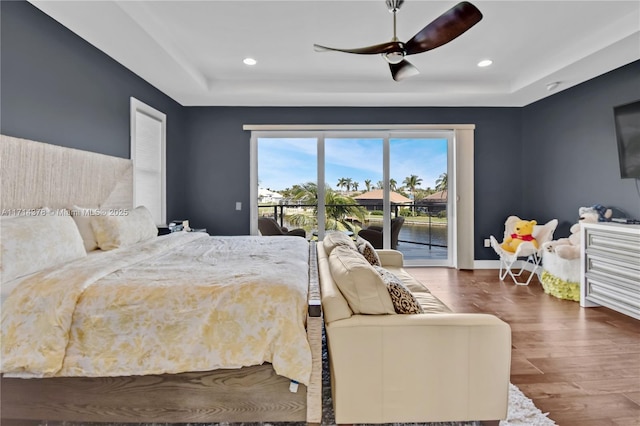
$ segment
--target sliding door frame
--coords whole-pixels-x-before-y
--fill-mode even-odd
[[[324,235],[325,201],[323,196],[325,188],[324,161],[324,139],[329,138],[361,138],[366,137],[383,139],[383,155],[386,160],[383,163],[384,201],[383,218],[386,224],[390,220],[389,179],[389,161],[390,147],[389,138],[398,138],[398,135],[409,135],[418,138],[422,130],[426,136],[434,131],[452,135],[452,139],[448,146],[453,152],[448,153],[448,173],[454,182],[449,191],[452,224],[449,241],[455,241],[456,249],[450,252],[451,266],[460,269],[473,269],[474,257],[474,133],[475,125],[471,124],[444,125],[244,125],[243,130],[251,131],[250,144],[250,235],[258,235],[257,221],[258,217],[257,203],[258,197],[258,138],[317,138],[318,216],[318,234],[320,241]],[[384,239],[386,249],[390,241],[390,228],[384,227]]]

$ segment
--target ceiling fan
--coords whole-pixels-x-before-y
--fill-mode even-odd
[[[393,38],[389,42],[361,48],[347,49],[333,48],[314,44],[314,49],[319,52],[328,51],[335,51],[347,53],[370,55],[375,54],[381,54],[389,64],[392,76],[395,81],[399,81],[405,78],[410,77],[419,73],[418,69],[406,60],[404,56],[425,52],[441,46],[453,40],[468,30],[482,19],[482,13],[472,4],[466,1],[461,2],[444,13],[426,26],[405,44],[396,37],[396,14],[405,0],[386,0],[387,7],[393,15]]]

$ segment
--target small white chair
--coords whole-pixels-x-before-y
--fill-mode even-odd
[[[508,275],[511,277],[516,285],[528,285],[539,267],[542,258],[543,244],[553,239],[553,234],[558,224],[558,219],[553,219],[543,225],[535,225],[532,235],[536,240],[538,244],[538,249],[530,242],[526,241],[521,243],[517,248],[515,253],[504,250],[494,236],[490,236],[491,245],[500,258],[500,266],[499,277],[501,281]],[[509,216],[505,222],[505,228],[503,240],[513,234],[516,222],[522,220],[516,216]],[[526,281],[519,281],[518,279],[523,273],[532,264],[532,268]],[[525,263],[519,263],[520,267],[517,271],[513,269],[518,260]]]

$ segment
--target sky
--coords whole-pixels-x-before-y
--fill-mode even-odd
[[[317,144],[315,138],[259,138],[258,143],[258,173],[259,187],[276,191],[285,189],[304,182],[315,182],[317,178]],[[331,188],[336,189],[339,178],[350,178],[359,184],[358,190],[366,190],[365,180],[370,179],[374,187],[382,178],[382,139],[325,138],[325,181]],[[413,174],[422,179],[420,189],[435,188],[438,177],[447,171],[447,139],[390,139],[390,174],[400,188],[405,178]]]

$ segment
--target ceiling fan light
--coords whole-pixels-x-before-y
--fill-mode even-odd
[[[387,53],[382,54],[382,55],[387,62],[391,64],[397,64],[401,62],[404,58],[404,56],[405,56],[403,52],[389,52]]]
[[[493,61],[489,59],[484,59],[486,60],[482,60],[476,65],[479,67],[487,67],[491,65],[492,65]]]

